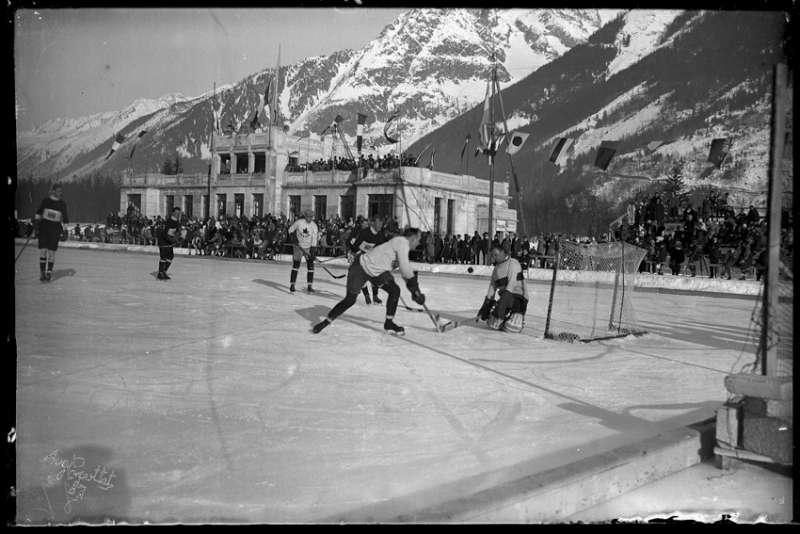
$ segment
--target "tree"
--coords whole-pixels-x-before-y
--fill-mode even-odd
[[[666,179],[663,191],[665,198],[665,204],[671,208],[676,208],[685,197],[686,193],[683,192],[685,188],[685,183],[683,177],[683,162],[675,162],[672,166]]]

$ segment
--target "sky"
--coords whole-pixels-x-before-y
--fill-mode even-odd
[[[15,12],[14,63],[17,130],[26,131],[50,119],[80,117],[95,113],[122,109],[138,98],[155,98],[172,93],[194,96],[213,90],[213,86],[234,83],[251,74],[277,65],[279,44],[282,66],[310,56],[325,55],[347,48],[358,49],[373,39],[401,13],[403,9],[328,8],[187,9],[26,9]]]

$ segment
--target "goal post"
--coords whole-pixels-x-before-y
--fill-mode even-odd
[[[557,247],[558,251],[549,295],[544,338],[585,342],[646,333],[646,329],[638,322],[633,301],[636,274],[646,254],[644,249],[622,242],[582,244],[559,240]]]

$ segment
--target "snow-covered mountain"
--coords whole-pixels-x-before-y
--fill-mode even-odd
[[[788,32],[782,12],[632,10],[619,16],[581,44],[501,92],[509,130],[518,129],[531,135],[512,161],[524,198],[522,206],[532,230],[586,231],[588,222],[601,231],[629,203],[637,191],[656,186],[651,180],[664,179],[677,163],[682,166],[686,188],[721,187],[731,192],[731,200],[737,205],[762,204],[766,198],[770,143],[770,118],[773,65],[786,59],[784,47]],[[467,133],[477,140],[483,110],[480,104],[409,146],[409,151],[416,154],[429,144],[436,153],[436,169],[448,172],[463,173],[468,165],[470,174],[488,176],[486,157],[460,156]],[[717,137],[731,140],[729,156],[718,170],[707,163],[711,142]],[[617,151],[606,173],[594,166],[595,156],[603,140],[617,142]],[[563,165],[555,166],[548,159],[558,139],[564,137],[574,140]],[[496,159],[495,177],[505,181],[511,168],[505,153]]]
[[[411,142],[475,105],[483,97],[492,48],[501,64],[500,86],[508,87],[585,40],[594,32],[621,12],[617,10],[532,10],[413,9],[398,16],[378,37],[359,50],[342,50],[327,56],[313,57],[281,68],[280,112],[292,132],[321,132],[338,113],[347,119],[342,128],[347,136],[354,136],[356,112],[368,114],[369,137],[380,143],[383,125],[391,112],[401,113],[403,144]],[[186,172],[204,171],[210,153],[211,93],[192,98],[174,94],[155,100],[138,100],[124,110],[75,119],[50,121],[31,132],[18,133],[18,176],[82,175],[94,172],[113,173],[130,169],[136,172],[156,170],[165,157],[181,154]],[[218,88],[222,125],[232,124],[238,129],[247,128],[246,120],[255,107],[273,70],[253,74],[232,85]],[[150,133],[139,141],[133,161],[116,155],[106,160],[115,133],[122,133],[130,144],[143,128]],[[131,146],[124,143],[122,153]]]

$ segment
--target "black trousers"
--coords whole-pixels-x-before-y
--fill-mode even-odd
[[[328,314],[328,318],[332,321],[342,314],[356,302],[357,297],[365,283],[369,281],[375,286],[383,288],[389,294],[386,305],[386,316],[393,317],[396,311],[400,294],[400,287],[397,285],[390,271],[386,271],[377,276],[372,277],[363,270],[360,261],[356,260],[350,266],[348,270],[346,297],[334,306]]]

